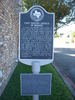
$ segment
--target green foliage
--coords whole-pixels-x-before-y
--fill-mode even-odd
[[[65,16],[69,14],[70,8],[61,0],[23,0],[24,4],[25,3],[24,5],[28,10],[31,6],[36,5],[40,5],[45,8],[48,12],[54,12],[55,13],[55,17],[56,23],[58,23],[60,19],[61,19]]]
[[[9,82],[0,98],[0,100],[32,100],[32,97],[30,96],[21,96],[20,91],[20,74],[23,73],[32,73],[32,68],[33,67],[29,66],[19,63],[16,68]],[[52,91],[51,95],[46,96],[44,95],[45,96],[40,96],[40,100],[73,100],[72,96],[70,92],[60,77],[59,74],[58,74],[53,66],[49,64],[50,65],[46,65],[42,67],[41,68],[41,73],[52,73]]]
[[[57,33],[55,31],[54,37],[57,38],[59,37]]]
[[[72,35],[72,37],[75,37],[75,32],[73,32]]]

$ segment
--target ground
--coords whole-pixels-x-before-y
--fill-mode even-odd
[[[32,69],[31,66],[29,66],[19,63],[16,68],[9,82],[8,83],[8,84],[0,98],[0,100],[32,100],[32,97],[30,96],[21,96],[20,91],[20,74],[23,73],[32,73]],[[51,91],[52,89],[51,95],[44,96],[46,95],[43,96],[40,96],[40,100],[73,100],[73,98],[71,94],[71,93],[67,87],[64,83],[62,79],[61,79],[59,74],[58,74],[53,66],[49,64],[50,65],[42,66],[41,69],[41,73],[52,73],[52,87]]]
[[[55,38],[54,47],[55,47],[54,52],[55,50],[54,55],[54,62],[57,67],[58,68],[60,72],[68,83],[73,95],[75,96],[75,44],[71,43],[67,43],[64,41],[62,40],[65,40],[61,38],[57,38],[56,40]]]

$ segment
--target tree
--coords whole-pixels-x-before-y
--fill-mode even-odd
[[[69,1],[66,0],[65,2],[70,8],[70,14],[67,16],[66,21],[68,23],[72,21],[74,21],[75,23],[75,0],[67,0]]]
[[[31,6],[36,5],[40,5],[45,8],[48,12],[54,12],[55,14],[55,21],[56,23],[55,22],[56,28],[57,30],[57,23],[61,22],[61,21],[65,16],[69,14],[70,10],[70,7],[64,2],[62,1],[64,0],[23,0],[24,4],[24,7],[28,10]]]

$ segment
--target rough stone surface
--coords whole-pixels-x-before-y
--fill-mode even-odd
[[[6,87],[4,86],[6,85],[2,86],[3,84],[3,82],[7,81],[10,74],[15,67],[15,63],[17,58],[18,51],[17,47],[18,49],[18,29],[19,31],[18,24],[18,20],[19,22],[18,18],[18,14],[21,10],[21,7],[20,9],[19,4],[21,0],[0,0],[0,71],[2,71],[2,77],[0,79],[0,96],[3,90],[3,88],[1,87]]]

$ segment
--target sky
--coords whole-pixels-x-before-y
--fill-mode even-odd
[[[70,34],[74,32],[75,32],[75,23],[72,22],[67,25],[65,25],[57,30],[57,32],[58,34],[63,33]]]

